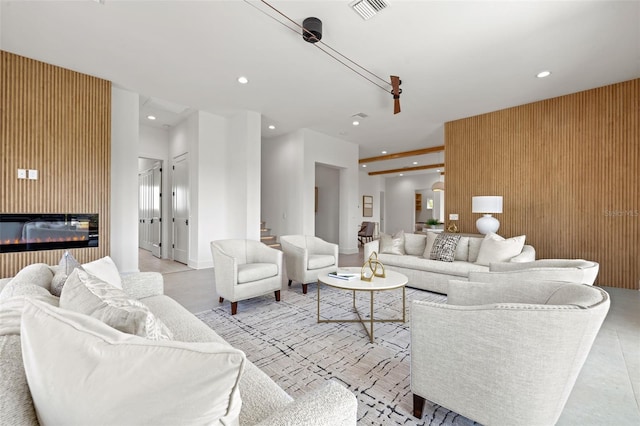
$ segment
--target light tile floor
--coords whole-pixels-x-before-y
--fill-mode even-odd
[[[557,424],[561,426],[585,426],[592,425],[639,426],[640,420],[640,291],[631,290],[602,286],[611,296],[611,307],[561,416]],[[155,270],[163,273],[165,285],[165,293],[176,300],[192,312],[196,313],[219,306],[218,297],[215,290],[213,269],[193,270],[182,264],[172,265],[172,261],[156,259],[141,249],[140,258],[140,270]],[[358,254],[340,256],[339,265],[344,266],[361,266],[363,254],[361,249]],[[295,284],[291,291],[301,291]],[[286,283],[283,282],[283,289],[287,289]]]

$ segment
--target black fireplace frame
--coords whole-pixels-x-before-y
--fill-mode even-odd
[[[95,247],[99,247],[99,215],[95,213],[69,213],[55,214],[47,213],[43,214],[35,213],[0,213],[0,253],[9,253],[48,250]]]

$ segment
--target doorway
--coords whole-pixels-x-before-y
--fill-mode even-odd
[[[188,264],[189,230],[189,187],[188,164],[188,155],[186,153],[174,158],[172,168],[173,185],[172,194],[173,216],[172,221],[173,229],[172,256],[175,261]]]
[[[162,236],[162,161],[153,159],[140,158],[138,178],[139,182],[138,212],[139,226],[138,232],[139,238],[139,248],[149,251],[157,258],[161,258]]]

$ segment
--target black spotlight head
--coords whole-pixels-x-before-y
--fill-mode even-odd
[[[310,43],[315,43],[321,40],[322,36],[322,22],[320,19],[313,17],[308,17],[303,22],[303,26],[302,35],[304,40]]]

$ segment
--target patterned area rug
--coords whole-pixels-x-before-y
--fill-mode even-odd
[[[225,303],[217,308],[197,314],[199,318],[235,347],[244,351],[249,359],[294,398],[320,386],[326,380],[336,380],[343,384],[355,394],[358,400],[358,425],[474,425],[472,421],[437,405],[426,403],[423,418],[419,420],[412,416],[412,394],[410,388],[410,346],[409,315],[410,301],[414,299],[444,302],[447,296],[407,288],[407,323],[376,323],[374,327],[375,342],[371,343],[362,325],[358,323],[317,323],[317,288],[312,284],[307,295],[302,294],[300,286],[283,292],[281,302],[275,302],[272,295],[239,302],[237,315],[231,317],[229,304]],[[357,318],[352,310],[351,292],[321,286],[321,317],[328,319]],[[401,290],[375,293],[375,318],[398,318],[401,314]],[[370,300],[368,294],[358,293],[356,304],[361,314],[368,313]]]

